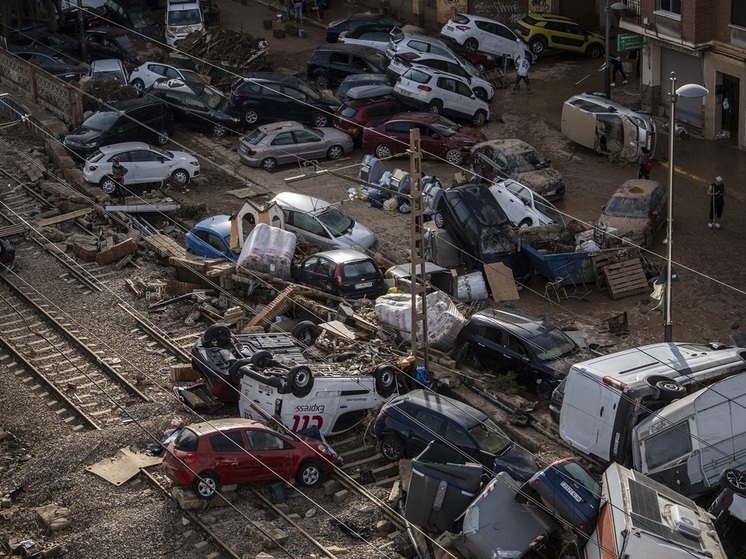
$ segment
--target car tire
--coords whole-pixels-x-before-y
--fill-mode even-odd
[[[171,177],[182,186],[188,184],[190,179],[189,174],[186,170],[182,169],[177,169],[171,173]]]
[[[315,113],[312,118],[312,123],[313,127],[325,127],[329,126],[330,121],[328,115],[323,113]]]
[[[320,482],[322,475],[322,468],[321,463],[317,460],[310,459],[303,462],[299,468],[296,478],[300,484],[306,487],[314,487]]]
[[[448,163],[452,165],[461,165],[463,162],[463,153],[459,150],[453,149],[446,152],[445,158]]]
[[[100,180],[99,185],[104,192],[113,196],[119,186],[117,182],[110,176],[106,176]]]
[[[162,129],[157,132],[155,142],[158,146],[162,146],[168,143],[170,139],[170,135],[167,129]]]
[[[266,350],[259,350],[252,355],[249,361],[253,365],[257,367],[262,369],[267,367],[271,365],[274,361],[273,355],[270,351]]]
[[[544,52],[547,47],[548,43],[546,38],[542,36],[537,36],[532,39],[529,45],[530,48],[533,53],[538,56]]]
[[[387,460],[393,462],[397,461],[403,458],[405,454],[405,445],[402,439],[398,435],[388,434],[383,437],[380,444],[380,450],[383,457]]]
[[[329,89],[329,76],[325,72],[321,72],[315,76],[315,82],[318,89]]]
[[[658,381],[655,385],[659,393],[660,398],[664,400],[672,400],[684,396],[687,392],[686,387],[675,381],[676,380],[666,379]]]
[[[393,151],[389,145],[383,144],[379,144],[375,149],[375,156],[379,159],[385,159],[393,156],[394,155]]]
[[[139,79],[136,79],[131,82],[131,85],[135,91],[138,97],[143,95],[145,90],[145,86],[143,81]]]
[[[475,96],[479,99],[483,101],[488,102],[488,96],[487,92],[484,88],[480,87],[478,87],[473,89]]]
[[[383,398],[387,398],[393,394],[396,388],[396,369],[390,365],[382,365],[377,367],[374,373],[376,393]]]
[[[487,70],[486,66],[482,63],[477,63],[475,66],[480,75],[485,73]]]
[[[235,387],[240,387],[240,382],[243,375],[239,372],[241,368],[246,365],[253,365],[252,359],[247,358],[243,358],[235,361],[230,365],[228,371],[231,384]]]
[[[438,211],[433,215],[433,220],[435,224],[438,229],[444,229],[445,225],[445,221],[442,213]]]
[[[601,57],[603,54],[603,49],[601,45],[597,43],[592,43],[594,44],[589,45],[586,51],[586,55],[588,58],[595,59]]]
[[[479,45],[478,41],[474,38],[469,38],[464,42],[463,46],[466,51],[473,53],[478,51]]]
[[[203,346],[210,347],[217,347],[226,348],[230,345],[231,339],[231,332],[227,326],[220,324],[215,324],[208,327],[202,337],[203,342]]]
[[[553,393],[553,388],[549,382],[545,379],[537,379],[535,389],[535,393],[538,399],[546,402],[550,401]]]
[[[478,110],[475,114],[472,119],[472,125],[475,127],[481,127],[486,123],[487,119],[487,115],[483,110]]]
[[[292,330],[292,336],[306,346],[310,346],[314,344],[319,335],[318,327],[312,322],[306,320],[298,323]]]
[[[428,108],[428,112],[432,114],[441,114],[443,107],[443,102],[437,99],[434,99],[430,104]]]
[[[259,121],[259,115],[257,111],[253,109],[248,109],[244,112],[243,117],[244,123],[251,125],[256,125]]]
[[[344,147],[337,145],[332,145],[327,151],[327,158],[331,160],[335,160],[341,158],[344,154]]]
[[[278,166],[277,160],[273,158],[266,158],[260,163],[261,168],[267,172],[272,173],[276,171]]]
[[[304,365],[298,365],[290,369],[287,376],[288,385],[290,386],[291,392],[295,397],[301,398],[307,396],[312,390],[314,383],[314,378],[310,368]]]
[[[219,124],[214,124],[211,131],[213,136],[218,137],[224,137],[227,135],[228,131],[226,127],[226,126]]]
[[[525,218],[518,224],[518,228],[522,228],[531,227],[532,225],[532,219],[530,218]]]
[[[741,495],[746,495],[746,473],[742,472],[738,470],[730,468],[722,471],[718,479],[719,486],[723,489],[730,489],[735,493]]]
[[[193,488],[196,494],[200,499],[207,500],[211,499],[218,493],[220,485],[219,480],[216,474],[212,472],[207,471],[200,473],[193,483]]]

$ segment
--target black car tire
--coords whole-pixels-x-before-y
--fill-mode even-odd
[[[532,39],[529,46],[531,50],[534,54],[538,56],[542,54],[547,47],[548,43],[546,38],[542,36],[537,36]]]
[[[520,228],[531,227],[532,223],[532,219],[530,218],[525,218],[518,224],[518,228]]]
[[[310,346],[314,344],[319,335],[319,331],[317,326],[313,322],[306,320],[298,323],[292,330],[292,336],[306,346]]]
[[[290,369],[287,378],[292,394],[297,397],[300,398],[307,396],[311,391],[314,384],[314,378],[310,368],[304,365],[299,365]]]
[[[488,97],[487,92],[484,88],[480,87],[478,87],[473,89],[475,96],[479,99],[483,101],[488,102]]]
[[[195,480],[193,484],[193,488],[197,496],[201,499],[207,500],[213,498],[219,490],[219,480],[216,474],[212,472],[207,471],[201,473]]]
[[[483,110],[478,110],[475,114],[472,119],[472,125],[475,127],[481,127],[486,123],[487,119],[487,115]]]
[[[463,153],[459,150],[453,149],[446,152],[445,158],[448,163],[452,165],[461,165],[463,162]]]
[[[262,169],[270,173],[276,172],[278,165],[277,160],[273,158],[265,158],[260,165]]]
[[[315,80],[316,86],[320,89],[329,89],[329,78],[328,73],[322,72],[315,75]]]
[[[746,495],[746,473],[742,472],[738,470],[729,468],[721,472],[717,482],[722,489],[730,489],[735,493],[741,495]]]
[[[541,401],[547,401],[551,400],[553,389],[550,383],[545,379],[537,379],[535,389],[535,393],[537,397]]]
[[[383,398],[387,398],[393,394],[396,388],[396,370],[393,366],[387,365],[382,365],[377,367],[374,373],[376,392]]]
[[[443,106],[443,102],[437,99],[433,99],[435,100],[432,100],[428,108],[428,112],[432,114],[441,114],[441,113]]]
[[[445,220],[441,212],[440,213],[439,211],[434,214],[433,219],[437,228],[440,229],[444,229],[445,225]]]
[[[592,43],[594,44],[589,45],[586,51],[586,55],[588,58],[595,59],[601,57],[603,54],[603,49],[601,45],[597,43]]]
[[[142,96],[145,90],[144,82],[140,79],[136,79],[131,82],[131,84],[135,91],[138,96]]]
[[[259,114],[255,109],[249,109],[244,112],[243,119],[246,124],[253,125],[257,124],[259,120]]]
[[[155,143],[159,146],[162,146],[168,143],[170,139],[170,135],[167,129],[162,129],[157,132]]]
[[[331,160],[335,160],[341,158],[344,154],[344,147],[337,145],[333,145],[328,149],[327,154],[327,158]]]
[[[375,154],[378,159],[385,159],[393,156],[393,151],[389,145],[383,144],[379,144],[375,149]]]
[[[389,461],[394,462],[403,458],[405,454],[405,445],[401,438],[397,435],[391,434],[387,434],[382,439],[380,445],[381,454]]]
[[[667,379],[658,381],[655,385],[659,392],[660,398],[666,400],[672,400],[684,396],[687,392],[686,387],[675,381],[676,380]]]
[[[212,135],[216,137],[222,137],[226,136],[228,132],[227,128],[223,125],[219,124],[214,124],[212,127]]]
[[[320,482],[322,475],[322,468],[321,463],[317,460],[310,459],[303,462],[299,468],[296,478],[300,484],[306,487],[311,487],[315,486]]]
[[[229,376],[231,384],[235,387],[239,387],[242,375],[240,372],[241,368],[246,365],[254,364],[252,359],[247,358],[243,358],[235,361],[229,366]]]
[[[316,113],[312,118],[312,125],[315,127],[325,127],[329,126],[330,119],[328,115],[323,113]]]
[[[464,42],[463,46],[465,50],[471,53],[477,52],[479,47],[479,42],[474,38],[469,38]]]
[[[189,174],[186,170],[182,169],[176,169],[170,176],[177,182],[182,185],[188,184],[190,179]]]
[[[252,355],[250,359],[250,363],[255,366],[263,369],[273,364],[274,360],[273,356],[271,352],[267,350],[259,350]]]
[[[480,74],[484,74],[485,73],[487,69],[485,65],[482,63],[477,63],[475,66],[475,67]]]
[[[202,338],[203,342],[203,346],[210,347],[218,347],[227,348],[231,341],[231,332],[227,326],[220,324],[215,324],[208,327]]]

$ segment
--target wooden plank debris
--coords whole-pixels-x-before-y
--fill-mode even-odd
[[[288,285],[283,291],[279,293],[275,299],[260,311],[248,322],[247,326],[264,326],[269,323],[273,322],[275,318],[287,312],[292,306],[293,302],[291,298],[296,289],[294,285]]]
[[[647,279],[639,258],[635,258],[605,266],[603,270],[612,299],[618,299],[642,293],[646,293],[650,290]]]

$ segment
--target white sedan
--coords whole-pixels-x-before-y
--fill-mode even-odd
[[[118,157],[122,166],[127,169],[124,182],[128,185],[160,182],[170,177],[183,184],[200,175],[200,165],[198,160],[190,154],[179,151],[167,151],[143,142],[125,142],[101,147],[86,160],[83,169],[84,179],[89,182],[99,184],[106,192],[106,183],[111,180],[112,162],[113,158]]]
[[[562,215],[557,208],[543,197],[526,186],[512,179],[508,179],[491,184],[489,189],[505,212],[512,225],[516,227],[527,227],[553,224],[564,225],[564,221]]]
[[[129,78],[129,82],[140,95],[154,84],[156,80],[164,78],[181,80],[188,84],[193,83],[205,85],[207,84],[200,74],[191,70],[176,67],[158,62],[143,62],[133,69]]]

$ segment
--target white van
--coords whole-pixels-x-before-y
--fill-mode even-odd
[[[611,354],[574,364],[568,373],[560,415],[559,434],[569,445],[589,458],[600,463],[617,462],[629,464],[631,457],[632,428],[639,422],[676,399],[687,395],[688,388],[697,390],[714,382],[746,370],[746,348],[676,342],[652,344]]]
[[[717,489],[722,472],[728,469],[746,469],[746,374],[738,374],[712,384],[670,404],[639,423],[632,431],[632,446],[633,468],[685,495],[693,497]]]
[[[614,155],[636,163],[643,147],[654,152],[656,140],[656,126],[652,116],[636,112],[597,93],[586,93],[573,96],[564,102],[561,120],[561,132],[571,140],[605,155]]]
[[[186,36],[193,32],[205,32],[204,20],[199,1],[197,0],[168,0],[166,5],[165,14],[165,36],[168,46],[173,47],[180,41],[186,38]]]

